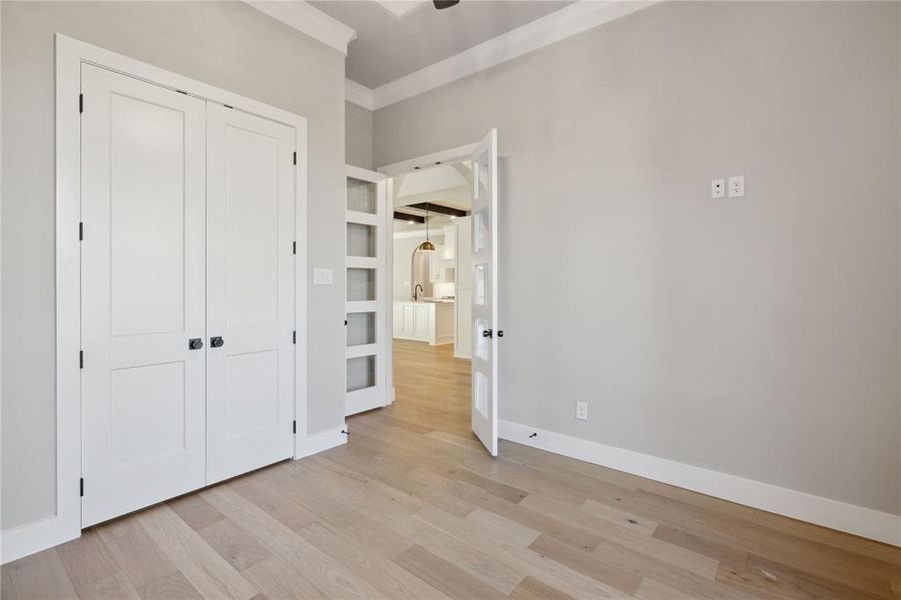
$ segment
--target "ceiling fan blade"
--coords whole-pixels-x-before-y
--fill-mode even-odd
[[[439,10],[445,9],[457,5],[461,0],[433,0],[434,7]]]

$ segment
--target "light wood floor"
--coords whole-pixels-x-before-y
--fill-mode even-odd
[[[2,567],[2,598],[408,598],[500,598],[635,597],[649,599],[720,598],[901,598],[901,550],[511,443],[502,443],[498,460],[489,458],[469,431],[469,364],[451,357],[451,347],[432,348],[416,342],[395,343],[397,401],[392,407],[351,418],[349,444],[301,461],[283,463],[86,531],[80,539]]]

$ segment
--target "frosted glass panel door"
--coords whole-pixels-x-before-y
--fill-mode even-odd
[[[387,246],[386,239],[389,216],[386,178],[381,174],[347,166],[346,208],[346,400],[345,414],[349,415],[383,406],[386,402],[387,343],[390,338],[387,328],[389,307],[387,289]]]
[[[472,357],[472,403],[471,418],[473,431],[493,456],[497,455],[498,444],[497,381],[498,340],[503,334],[497,330],[497,235],[498,203],[497,180],[497,133],[493,128],[472,154],[473,174],[472,259],[472,307],[471,324],[473,348]]]
[[[82,525],[86,527],[199,488],[205,484],[205,357],[203,349],[192,349],[190,339],[202,340],[205,329],[204,279],[205,259],[205,132],[204,101],[94,66],[82,66],[82,89],[88,101],[82,116],[82,214],[85,235],[82,244],[82,473],[87,491],[82,501]]]
[[[208,226],[207,313],[209,344],[207,352],[208,427],[207,480],[210,484],[293,456],[294,318],[294,174],[295,128],[210,102],[207,113],[208,158],[207,209]]]

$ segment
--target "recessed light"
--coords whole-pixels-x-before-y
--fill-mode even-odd
[[[415,221],[411,220],[409,221],[408,222],[409,225],[414,225],[415,223]]]
[[[450,215],[450,219],[453,220],[457,218],[457,216],[455,215]]]

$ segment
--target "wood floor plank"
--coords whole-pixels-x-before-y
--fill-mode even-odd
[[[287,526],[296,531],[318,521],[318,516],[293,501],[249,478],[242,478],[229,483],[230,487]]]
[[[211,597],[230,598],[234,600],[247,600],[256,594],[257,590],[242,577],[232,566],[207,544],[203,538],[166,505],[160,505],[137,514],[138,521],[156,543],[173,561],[191,584],[202,596]]]
[[[737,568],[743,567],[748,557],[747,552],[708,540],[702,537],[694,535],[666,525],[658,525],[652,534],[655,537],[713,559],[720,563]]]
[[[890,597],[891,591],[890,586],[886,584],[884,595],[863,591],[799,571],[786,566],[751,555],[742,569],[727,567],[721,569],[718,580],[729,585],[769,598],[775,598],[789,600],[805,600],[811,598],[826,600],[877,600]]]
[[[56,599],[77,597],[77,593],[55,548],[51,548],[7,564],[3,566],[3,598]]]
[[[120,566],[96,530],[88,530],[83,532],[81,537],[65,543],[57,547],[57,551],[61,560],[65,567],[71,581],[76,588],[88,586],[93,583],[112,576],[122,570]]]
[[[194,587],[184,574],[179,571],[176,571],[146,583],[138,589],[140,597],[144,600],[203,600],[204,596]]]
[[[402,553],[414,544],[412,540],[383,525],[374,519],[365,517],[346,525],[343,529],[358,542],[385,557],[391,559]]]
[[[142,600],[140,595],[126,575],[122,571],[95,581],[86,585],[76,587],[79,600]]]
[[[528,576],[511,592],[510,597],[518,600],[571,600],[573,597],[531,576]]]
[[[415,545],[394,559],[396,563],[429,584],[452,598],[463,600],[470,600],[475,598],[487,600],[508,598],[507,596],[456,566],[431,553],[420,545]]]
[[[271,553],[233,522],[224,518],[197,531],[202,538],[228,562],[234,568],[239,571],[243,570],[270,557]]]
[[[637,569],[627,568],[622,568],[562,542],[547,535],[540,535],[528,548],[603,583],[613,587],[627,594],[634,594],[640,583],[642,576]]]
[[[150,537],[135,517],[127,517],[98,526],[96,530],[135,588],[139,589],[145,584],[176,572],[178,568]]]
[[[224,516],[207,503],[203,498],[196,494],[188,494],[167,502],[168,506],[185,522],[194,529],[198,530],[223,520]]]
[[[642,600],[695,600],[695,596],[691,595],[649,578],[643,578],[635,594],[635,598]]]
[[[300,571],[295,564],[280,556],[273,556],[244,570],[242,574],[259,589],[263,591],[268,597],[275,599],[302,598],[306,600],[326,599],[332,597],[340,597],[327,595],[321,590]]]
[[[381,591],[385,597],[407,600],[418,600],[422,598],[447,598],[447,596],[389,559],[378,554],[361,545],[356,544],[353,539],[341,533],[333,531],[323,525],[314,523],[299,532],[306,540],[345,566],[362,579],[368,582]]]

